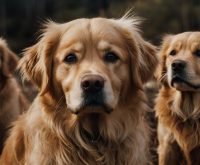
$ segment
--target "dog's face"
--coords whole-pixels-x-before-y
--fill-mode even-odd
[[[54,60],[57,61],[55,65],[56,69],[56,76],[63,89],[66,99],[68,108],[74,112],[78,113],[80,109],[90,108],[94,111],[99,109],[92,107],[98,107],[102,108],[107,112],[109,112],[117,106],[120,92],[122,88],[122,84],[124,81],[125,85],[129,85],[130,79],[128,68],[128,52],[126,51],[124,42],[119,33],[111,26],[109,22],[107,23],[100,19],[94,20],[81,20],[76,22],[81,26],[72,26],[62,37]]]
[[[90,113],[94,112],[109,113],[113,111],[116,107],[125,102],[131,94],[142,88],[142,84],[148,80],[151,77],[157,62],[155,55],[155,48],[150,44],[143,40],[130,20],[117,20],[98,18],[92,19],[80,19],[62,25],[54,24],[49,25],[41,41],[34,46],[27,50],[26,55],[22,60],[20,65],[23,72],[39,86],[42,94],[52,89],[60,97],[64,95],[68,109],[73,113],[81,113],[85,112]]]
[[[187,32],[172,36],[167,36],[164,38],[163,47],[161,51],[162,61],[162,65],[164,65],[160,68],[162,71],[163,76],[161,76],[163,80],[167,81],[168,85],[178,90],[183,91],[199,91],[200,89],[200,64],[199,66],[200,60],[200,32]]]

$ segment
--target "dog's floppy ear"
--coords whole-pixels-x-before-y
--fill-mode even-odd
[[[13,73],[17,66],[19,58],[18,60],[18,58],[16,54],[10,50],[8,46],[7,45],[6,41],[4,39],[0,38],[0,49],[1,59],[1,63],[2,71],[5,76],[9,76],[12,72]]]
[[[8,65],[8,69],[11,73],[16,69],[18,62],[19,59],[16,54],[9,49],[7,49],[6,54],[7,52],[8,59],[7,63]]]
[[[155,46],[144,40],[141,36],[139,32],[138,25],[140,23],[140,19],[139,19],[135,17],[130,14],[131,11],[127,13],[121,19],[117,20],[117,23],[122,27],[123,31],[123,35],[127,44],[125,45],[128,45],[129,53],[130,54],[132,63],[131,64],[133,77],[138,80],[133,80],[138,87],[145,83],[151,78],[152,78],[157,65],[158,61],[156,54],[157,51]]]
[[[169,44],[171,40],[172,35],[166,34],[168,35],[164,35],[162,39],[162,43],[159,51],[157,55],[159,60],[159,63],[157,68],[155,72],[155,78],[160,82],[163,84],[167,84],[167,78],[166,74],[167,70],[166,65],[167,49],[169,48]]]
[[[27,48],[24,53],[24,55],[20,61],[18,66],[22,74],[22,77],[25,79],[31,80],[32,82],[38,86],[40,90],[40,94],[41,94],[45,93],[47,89],[50,84],[50,80],[52,69],[53,62],[52,59],[59,41],[59,31],[57,28],[57,24],[53,23],[54,22],[49,22],[46,26],[46,27],[40,39],[36,44],[31,47]]]
[[[139,65],[139,74],[141,78],[142,83],[145,83],[152,78],[156,69],[158,62],[157,55],[156,57],[157,52],[157,48],[150,43],[146,41],[138,34],[139,35],[135,35],[136,42],[138,43]]]

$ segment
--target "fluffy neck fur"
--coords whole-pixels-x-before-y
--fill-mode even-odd
[[[172,144],[170,139],[167,138],[172,137],[178,144],[180,148],[184,155],[186,161],[188,165],[194,160],[191,156],[198,157],[199,153],[198,151],[200,144],[200,93],[196,92],[181,92],[167,86],[163,86],[160,90],[158,97],[157,97],[155,109],[156,109],[156,115],[158,116],[159,122],[165,128],[166,134],[162,134],[160,130],[160,137],[162,138],[161,142],[163,146],[167,143]]]
[[[170,88],[163,87],[160,92],[157,102],[156,108],[157,114],[161,123],[168,128],[175,138],[178,143],[181,147],[185,154],[186,155],[195,148],[199,146],[200,142],[199,137],[200,139],[200,93],[190,92],[180,92],[174,89]]]
[[[198,120],[200,117],[200,93],[198,92],[183,92],[177,91],[175,95],[175,97],[173,101],[172,102],[171,106],[174,113],[176,114],[185,121],[188,119],[194,120]]]
[[[142,132],[147,130],[143,117],[144,109],[147,109],[144,97],[142,92],[141,94],[142,98],[138,97],[130,100],[132,100],[129,106],[126,105],[127,109],[123,109],[123,110],[119,107],[110,114],[87,114],[82,116],[78,116],[70,113],[65,106],[59,107],[55,105],[48,105],[46,100],[43,97],[42,103],[47,108],[43,109],[49,118],[45,118],[47,124],[54,132],[57,136],[59,140],[62,144],[59,150],[61,155],[62,161],[68,164],[80,164],[81,161],[83,165],[84,164],[94,164],[95,162],[98,164],[110,164],[111,162],[114,164],[136,164],[144,162],[145,165],[147,159],[146,155],[147,149],[146,151],[147,136],[147,132]],[[126,162],[126,160],[133,161],[135,162]],[[56,106],[56,112],[54,111]],[[137,109],[133,108],[137,106]]]

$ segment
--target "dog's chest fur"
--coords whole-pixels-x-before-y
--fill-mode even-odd
[[[160,94],[157,101],[158,101],[156,106],[157,114],[161,123],[169,130],[176,140],[183,152],[188,155],[195,149],[200,146],[200,98],[199,94],[189,93],[181,93],[174,90],[170,90],[162,89],[162,95]]]
[[[124,165],[124,164],[131,165],[138,164],[138,163],[142,165],[146,163],[146,153],[144,153],[146,133],[141,131],[142,123],[139,123],[137,127],[133,131],[130,127],[128,133],[125,124],[133,121],[128,119],[123,123],[118,123],[113,126],[106,125],[109,132],[115,131],[115,135],[116,139],[111,138],[111,135],[106,135],[100,127],[100,125],[103,126],[104,120],[97,115],[93,115],[84,119],[81,119],[81,123],[75,123],[72,129],[66,128],[66,131],[63,130],[63,125],[57,126],[55,130],[49,127],[51,123],[39,122],[34,120],[38,120],[40,113],[35,112],[40,110],[33,109],[35,110],[31,111],[37,115],[30,115],[34,118],[28,120],[31,127],[33,122],[39,124],[34,128],[27,128],[32,131],[27,134],[28,138],[32,137],[27,146],[30,147],[28,154],[24,161],[30,164],[34,164],[36,159],[38,164],[70,164],[68,165],[75,164],[80,165],[84,164],[103,165],[117,165],[115,164]],[[134,147],[140,148],[137,152],[134,152]],[[118,134],[119,134],[117,139],[117,131],[119,131]],[[68,118],[64,116],[64,112],[63,114],[63,118]],[[60,123],[65,123],[62,121],[60,121]],[[67,128],[68,126],[71,124],[67,124]],[[54,143],[54,146],[50,145]],[[55,125],[56,121],[53,122]],[[58,118],[62,120],[61,117]],[[56,130],[58,132],[53,132]]]

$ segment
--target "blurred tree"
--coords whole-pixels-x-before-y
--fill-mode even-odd
[[[100,16],[105,17],[109,15],[108,13],[108,9],[110,4],[110,0],[87,0],[87,4],[88,14],[91,16]]]
[[[150,0],[146,1],[142,0],[137,0],[134,4],[136,10],[139,16],[141,16],[145,18],[145,20],[143,24],[143,29],[144,33],[147,38],[153,40],[157,45],[160,41],[162,35],[168,33],[175,33],[173,34],[179,33],[185,31],[191,31],[199,30],[200,28],[200,18],[199,14],[200,8],[200,2],[197,0],[167,0],[169,1],[161,0]]]
[[[128,9],[133,8],[137,15],[145,18],[142,28],[144,35],[147,39],[153,40],[155,43],[159,43],[161,36],[165,33],[177,33],[190,30],[199,30],[200,24],[200,1],[198,0],[150,0],[102,0],[58,0],[60,1],[52,0],[13,0],[0,0],[0,35],[1,35],[8,39],[11,46],[15,51],[20,52],[23,48],[28,46],[34,42],[34,35],[40,27],[41,22],[47,18],[50,18],[55,21],[63,22],[82,17],[93,17],[97,16],[108,17],[114,17],[116,18],[122,16]]]

